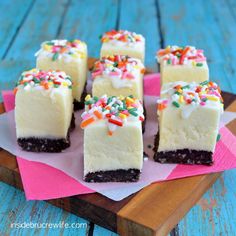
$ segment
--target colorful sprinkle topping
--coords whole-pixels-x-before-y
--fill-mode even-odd
[[[112,135],[113,133],[118,127],[122,127],[128,120],[132,120],[137,121],[137,120],[144,121],[143,109],[142,105],[139,100],[135,98],[131,95],[127,97],[121,97],[123,96],[117,97],[113,96],[109,97],[106,94],[99,99],[98,97],[87,95],[85,99],[85,103],[86,107],[85,111],[82,113],[81,118],[82,116],[81,128],[84,128],[98,120],[104,120],[107,122],[108,130],[108,135]]]
[[[190,83],[180,82],[165,84],[162,89],[161,95],[161,99],[158,99],[157,104],[157,109],[160,111],[164,109],[169,106],[174,107],[178,109],[182,109],[182,114],[183,118],[188,118],[193,110],[199,106],[218,107],[223,111],[223,100],[221,96],[221,91],[217,84],[211,81],[205,81],[199,84],[194,82]]]
[[[160,49],[157,53],[157,58],[159,63],[163,62],[166,65],[191,65],[199,67],[203,66],[203,62],[206,62],[206,58],[203,53],[203,50],[197,49],[195,47],[191,46],[182,47],[174,46],[169,46],[164,49]]]
[[[72,89],[72,82],[70,77],[63,72],[61,71],[51,71],[53,70],[46,71],[40,70],[35,68],[28,71],[23,72],[20,77],[17,83],[14,92],[15,94],[19,88],[23,88],[24,90],[28,90],[32,88],[48,90],[53,88],[57,89],[58,88],[67,88]]]
[[[106,75],[110,77],[114,77],[122,79],[132,80],[136,78],[142,73],[142,75],[145,71],[145,69],[143,65],[139,59],[128,57],[130,56],[115,55],[114,56],[110,56],[104,57],[100,60],[95,62],[94,67],[92,71],[92,77],[95,78],[98,76],[102,75]]]
[[[126,30],[121,30],[115,31],[117,30],[112,30],[108,32],[107,32],[101,36],[101,42],[103,43],[113,41],[119,41],[125,43],[133,43],[144,42],[144,37],[141,35],[134,32],[130,32]]]
[[[53,40],[44,42],[41,44],[41,48],[35,55],[36,57],[42,53],[47,56],[51,57],[53,62],[54,61],[55,61],[62,58],[62,56],[65,57],[76,58],[74,59],[81,58],[85,58],[86,48],[86,44],[83,42],[77,39],[71,41],[65,40]]]

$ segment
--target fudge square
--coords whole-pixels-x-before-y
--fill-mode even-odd
[[[178,82],[166,84],[162,87],[161,93],[161,97],[158,102],[159,133],[157,136],[154,151],[155,151],[154,160],[163,163],[203,164],[210,165],[213,163],[213,155],[218,135],[220,116],[223,112],[223,103],[219,88],[216,83],[207,81],[206,81],[199,84],[195,83]]]
[[[63,71],[71,77],[73,82],[73,95],[75,102],[75,110],[83,108],[83,103],[85,95],[86,96],[85,92],[85,88],[87,75],[87,47],[85,43],[77,39],[71,41],[65,40],[55,40],[43,42],[41,45],[41,49],[34,55],[37,57],[36,63],[36,67],[40,69],[47,70],[51,69],[55,70],[59,70]]]
[[[142,121],[144,121],[143,108],[139,100],[132,97],[114,97],[116,96],[109,97],[105,95],[100,98],[87,96],[85,103],[85,112],[81,115],[82,119],[81,126],[84,130],[84,180],[88,182],[136,182],[139,178],[143,163],[143,150],[142,127]]]
[[[203,51],[192,46],[181,47],[175,46],[169,46],[164,49],[159,50],[157,53],[157,59],[160,64],[161,80],[162,84],[167,83],[179,81],[194,82],[194,81],[199,83],[204,81],[209,80],[209,71],[205,55],[204,57]]]
[[[93,80],[92,91],[93,96],[100,97],[105,94],[109,96],[121,96],[119,95],[127,96],[132,95],[142,101],[143,99],[143,75],[145,71],[144,65],[142,63],[139,59],[132,58],[128,56],[115,55],[111,56],[104,57],[95,63],[92,73]]]
[[[18,144],[23,150],[35,152],[59,152],[70,146],[70,142],[69,133],[70,129],[74,127],[73,110],[72,83],[70,77],[63,72],[57,71],[45,71],[37,69],[31,69],[33,70],[23,72],[14,91],[16,95],[15,102],[15,111],[16,133]]]
[[[140,34],[136,34],[135,32],[130,32],[126,30],[112,30],[102,35],[101,39],[102,45],[100,56],[101,57],[108,56],[116,54],[125,55],[140,59],[144,64],[145,54],[145,41],[144,37]]]

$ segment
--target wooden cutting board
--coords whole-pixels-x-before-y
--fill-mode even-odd
[[[171,230],[200,198],[217,179],[222,173],[217,173],[213,174],[203,175],[164,182],[152,184],[146,187],[137,193],[130,196],[121,201],[116,202],[105,197],[97,193],[81,195],[70,197],[46,201],[52,204],[104,227],[109,229],[122,235],[138,236],[149,235],[156,235],[160,236],[168,234]],[[0,148],[0,180],[23,190],[21,179],[15,156]],[[236,112],[236,95],[224,92],[223,95],[226,110]],[[226,126],[236,135],[236,119]],[[0,113],[4,113],[4,106],[0,103]],[[89,69],[92,66],[94,59],[89,59]]]

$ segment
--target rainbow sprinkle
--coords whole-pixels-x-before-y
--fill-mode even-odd
[[[104,57],[98,61],[95,62],[94,67],[92,71],[92,77],[95,78],[98,76],[102,75],[106,75],[112,77],[117,77],[121,79],[126,79],[131,80],[136,78],[138,76],[134,76],[138,73],[139,74],[140,73],[144,74],[145,70],[144,66],[143,65],[139,59],[128,57],[130,56],[115,55],[113,56],[108,56]]]
[[[85,58],[86,55],[85,54],[86,44],[83,42],[77,39],[69,41],[67,40],[54,40],[43,42],[41,45],[41,49],[37,52],[35,54],[36,57],[42,54],[43,54],[52,58],[52,61],[55,61],[62,58],[62,56],[71,57],[76,59],[79,58]]]
[[[112,30],[108,32],[107,32],[101,36],[101,42],[104,43],[112,41],[119,41],[125,43],[135,43],[144,42],[144,37],[141,35],[134,32],[130,32],[126,30],[121,30],[115,31],[117,30]]]
[[[190,83],[180,82],[170,83],[163,86],[161,94],[161,98],[157,102],[157,108],[160,112],[169,106],[175,107],[177,109],[183,108],[186,113],[184,116],[187,114],[190,115],[187,112],[186,106],[192,109],[196,108],[198,106],[219,107],[223,112],[223,100],[221,96],[221,92],[219,86],[215,83],[211,81],[205,81],[199,84],[194,82]]]
[[[143,108],[141,102],[135,98],[131,95],[127,97],[121,97],[123,96],[117,97],[113,96],[109,97],[106,95],[102,96],[100,99],[96,96],[92,97],[88,94],[85,99],[85,103],[86,107],[85,111],[82,113],[81,118],[82,116],[81,128],[85,129],[84,128],[98,120],[106,120],[108,128],[108,135],[112,135],[115,130],[119,127],[121,127],[129,120],[139,121],[144,122]]]
[[[67,88],[72,89],[72,82],[70,77],[64,72],[58,70],[56,71],[51,70],[47,71],[40,70],[40,69],[35,68],[28,71],[23,72],[20,77],[17,83],[16,82],[16,87],[14,90],[15,95],[16,93],[19,88],[23,88],[24,90],[28,90],[32,88],[42,89],[47,90],[54,88],[56,89],[59,88]]]
[[[163,63],[166,65],[190,65],[199,67],[203,66],[203,62],[206,62],[206,58],[204,55],[203,50],[197,49],[195,47],[191,46],[182,47],[174,46],[168,46],[164,49],[160,49],[157,53],[157,58],[159,63]]]

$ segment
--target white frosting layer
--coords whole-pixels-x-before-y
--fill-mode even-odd
[[[126,170],[132,168],[139,169],[141,170],[143,163],[143,145],[142,134],[141,121],[135,121],[130,120],[122,127],[116,130],[112,136],[107,135],[107,125],[105,120],[100,120],[88,126],[84,131],[84,175],[97,171],[102,171],[122,169]]]
[[[16,95],[15,115],[16,125],[16,130],[17,138],[26,138],[30,137],[51,138],[53,139],[58,138],[66,138],[68,130],[70,126],[71,119],[73,110],[72,90],[66,87],[56,88],[48,90],[38,87],[31,89],[24,89],[23,86],[19,86]]]

